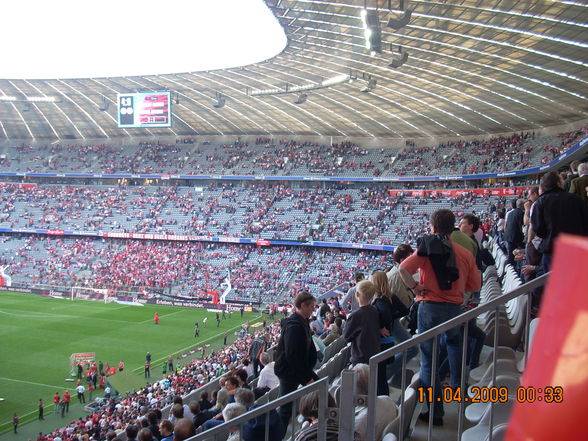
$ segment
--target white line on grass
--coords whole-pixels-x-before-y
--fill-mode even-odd
[[[41,383],[39,383],[28,381],[21,380],[8,378],[6,377],[0,377],[0,380],[3,380],[15,382],[29,384],[33,385],[46,387],[51,388],[63,389],[67,389],[67,387],[61,386],[50,385]]]

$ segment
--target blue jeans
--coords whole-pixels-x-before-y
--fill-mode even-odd
[[[400,324],[398,319],[395,319],[391,328],[391,335],[394,341],[395,345],[397,345],[411,338],[410,333]],[[387,366],[386,372],[388,379],[393,379],[391,378],[402,370],[402,363],[403,353],[398,353],[395,357]],[[418,352],[416,345],[407,350],[407,362],[416,356]],[[410,382],[410,378],[407,380]]]
[[[437,353],[437,362],[436,366],[432,366],[433,350],[433,339],[430,339],[420,344],[421,354],[421,363],[420,378],[424,387],[434,387],[434,402],[433,411],[435,416],[442,417],[444,414],[440,384],[439,371],[440,356]],[[418,330],[420,334],[441,324],[461,314],[461,308],[459,304],[443,303],[421,302],[419,306],[418,315]],[[461,374],[461,349],[462,343],[461,326],[457,326],[440,335],[444,335],[451,374],[452,378],[459,378]],[[431,376],[434,368],[436,373],[435,384],[431,385]]]

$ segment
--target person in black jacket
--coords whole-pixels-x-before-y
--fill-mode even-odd
[[[515,263],[513,251],[516,249],[523,247],[524,237],[522,229],[524,221],[524,200],[515,200],[512,201],[512,210],[506,214],[506,220],[504,237],[507,247],[507,253],[508,263],[514,267]]]
[[[538,249],[542,254],[542,265],[544,272],[549,272],[554,240],[561,233],[573,234],[583,236],[588,236],[588,208],[581,198],[574,194],[565,192],[562,188],[563,184],[557,172],[548,172],[541,178],[540,185],[541,195],[533,206],[531,214],[531,224],[537,236],[542,239]]]
[[[276,358],[274,371],[280,381],[280,396],[284,396],[297,389],[299,385],[305,385],[319,378],[313,370],[317,360],[316,348],[312,339],[308,321],[315,309],[316,300],[309,292],[303,291],[296,295],[294,300],[295,312],[290,316],[282,320],[280,339],[276,351]],[[283,427],[287,428],[291,416],[292,404],[288,403],[280,407],[279,413],[283,423]]]

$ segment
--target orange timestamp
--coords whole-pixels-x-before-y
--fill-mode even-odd
[[[433,387],[421,387],[417,388],[418,402],[424,402],[431,403],[436,401],[448,403],[452,402],[461,403],[504,403],[515,400],[521,403],[532,403],[536,402],[555,403],[563,403],[564,395],[563,387],[559,386],[533,387],[535,386],[521,386],[516,389],[515,393],[511,393],[507,387],[484,387],[472,386],[470,389],[471,394],[463,393],[460,388],[445,387],[441,389],[441,396],[435,396]]]

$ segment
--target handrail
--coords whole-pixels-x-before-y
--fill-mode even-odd
[[[499,296],[492,300],[476,307],[427,331],[373,356],[369,360],[368,410],[367,421],[367,439],[375,439],[375,420],[376,422],[375,408],[377,391],[377,372],[379,363],[408,349],[437,336],[448,330],[474,319],[481,314],[495,309],[499,306],[513,299],[545,284],[549,274],[549,272],[520,286],[509,292]]]
[[[326,377],[311,383],[288,394],[247,412],[224,423],[209,429],[204,432],[187,439],[186,441],[201,441],[222,433],[235,426],[240,425],[255,417],[266,414],[271,410],[276,408],[281,405],[292,402],[304,396],[313,391],[317,390],[321,392],[319,396],[319,412],[317,441],[326,441],[326,419],[327,415],[326,411],[328,404],[327,398],[328,394],[328,379]]]

